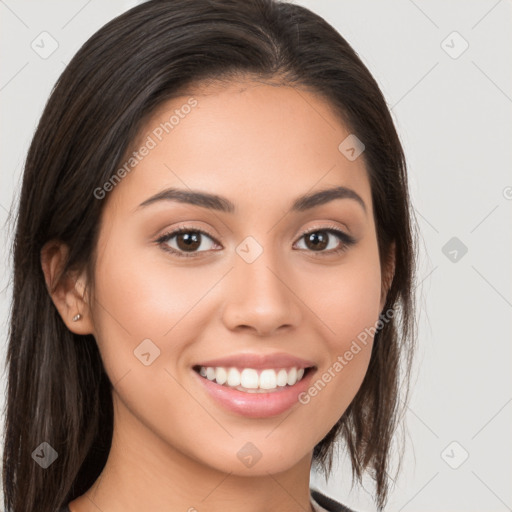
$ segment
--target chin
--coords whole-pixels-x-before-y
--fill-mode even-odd
[[[287,437],[287,446],[283,445],[283,439],[276,439],[271,441],[262,436],[260,441],[249,435],[243,440],[231,440],[229,444],[225,444],[223,450],[215,453],[210,452],[207,460],[202,457],[201,463],[209,466],[218,471],[244,477],[250,476],[255,477],[285,472],[301,463],[310,465],[314,444],[308,449],[297,449],[301,446],[304,446],[304,442],[291,436]]]

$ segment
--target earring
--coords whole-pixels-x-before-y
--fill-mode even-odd
[[[73,317],[72,320],[74,322],[75,322],[81,319],[82,317],[83,316],[79,313]]]

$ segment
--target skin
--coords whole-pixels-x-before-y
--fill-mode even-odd
[[[349,162],[337,147],[351,133],[321,97],[302,89],[249,82],[193,90],[198,105],[109,193],[102,218],[92,294],[84,272],[61,282],[51,295],[62,317],[72,332],[94,335],[113,388],[114,438],[106,467],[90,490],[70,503],[71,512],[154,510],[260,512],[266,510],[285,512],[310,510],[309,479],[313,448],[336,423],[359,390],[370,360],[372,340],[306,405],[296,403],[292,409],[274,417],[251,419],[225,410],[204,392],[191,368],[197,362],[242,352],[259,353],[285,352],[315,362],[317,379],[347,350],[360,332],[376,323],[385,302],[369,182],[363,156]],[[237,212],[227,213],[173,201],[161,201],[140,209],[141,202],[168,187],[206,191],[223,196],[235,203]],[[206,230],[213,239],[204,237],[196,257],[179,257],[165,251],[154,239],[186,223],[189,228]],[[297,196],[336,186],[349,187],[364,200],[366,211],[354,199],[337,199],[301,213],[287,212]],[[326,251],[344,245],[332,234],[323,253],[306,244],[304,232],[335,227],[355,237],[356,243],[337,255]],[[48,284],[53,282],[68,249],[52,242],[43,250],[43,267]],[[137,150],[151,132],[190,98],[184,95],[163,105],[146,126],[133,148]],[[160,356],[146,367],[134,355],[135,348],[148,337],[160,350]],[[238,245],[251,235],[264,251],[254,262],[248,263],[235,252]],[[236,455],[249,440],[262,454],[260,461],[248,469]],[[83,317],[78,323],[70,320],[79,311]],[[170,247],[184,249],[175,238]]]

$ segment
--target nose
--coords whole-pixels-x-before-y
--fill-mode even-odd
[[[228,329],[235,331],[249,331],[258,336],[264,337],[273,335],[279,331],[292,330],[298,326],[302,317],[299,297],[297,287],[290,272],[285,271],[266,255],[270,251],[264,251],[262,255],[252,263],[248,263],[236,255],[235,266],[228,276],[227,290],[222,316],[223,322]]]

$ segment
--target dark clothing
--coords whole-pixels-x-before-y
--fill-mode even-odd
[[[336,501],[330,498],[315,490],[311,490],[311,495],[314,501],[329,512],[355,512],[351,509],[350,509]]]

